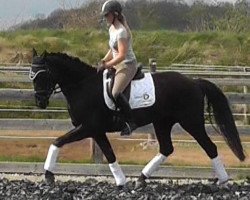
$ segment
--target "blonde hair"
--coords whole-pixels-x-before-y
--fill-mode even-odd
[[[132,33],[130,28],[127,22],[125,15],[122,13],[118,13],[117,19],[118,17],[118,19],[126,29],[127,30],[129,39],[132,39]]]

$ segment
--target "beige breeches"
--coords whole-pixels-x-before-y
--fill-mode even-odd
[[[115,78],[114,83],[113,89],[112,90],[112,94],[114,98],[116,98],[118,94],[123,92],[128,85],[130,83],[137,71],[137,62],[126,63],[126,64],[122,62],[114,67],[116,70]]]

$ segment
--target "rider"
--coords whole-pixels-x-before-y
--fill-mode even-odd
[[[108,0],[103,4],[101,14],[106,20],[108,25],[110,26],[109,31],[109,37],[110,35],[109,44],[110,48],[106,55],[101,61],[102,68],[114,68],[116,71],[113,89],[112,90],[112,94],[115,100],[116,104],[120,110],[126,121],[126,125],[122,131],[121,130],[121,135],[130,135],[137,127],[132,116],[131,112],[131,108],[127,99],[122,92],[123,92],[130,82],[136,73],[137,69],[137,60],[132,48],[132,35],[130,29],[122,12],[122,6],[118,1],[114,0]]]

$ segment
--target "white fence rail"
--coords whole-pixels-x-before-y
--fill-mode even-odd
[[[250,93],[248,93],[248,87],[250,87],[250,67],[230,66],[221,66],[201,65],[179,64],[170,65],[172,66],[157,69],[157,71],[177,71],[190,77],[200,77],[205,78],[216,84],[221,87],[227,86],[240,87],[242,91],[238,93],[234,92],[227,92],[225,93],[229,101],[232,105],[239,104],[243,104],[242,113],[234,112],[234,116],[238,119],[245,123],[241,123],[247,125],[244,131],[248,129],[249,119],[250,115],[248,109],[250,102]],[[10,66],[0,66],[0,83],[4,84],[5,83],[25,83],[31,86],[31,82],[28,77],[28,73],[30,68],[29,66]],[[34,94],[33,89],[26,89],[4,88],[0,88],[0,101],[16,101],[20,100],[20,99],[24,101],[29,100],[34,100]],[[5,112],[12,112],[19,113],[23,112],[52,113],[67,113],[66,108],[56,108],[48,110],[41,110],[34,107],[24,108],[6,108],[2,105],[0,110],[0,114]],[[20,124],[19,119],[5,119],[1,119],[1,125],[0,125],[2,129],[11,129],[9,125],[8,120],[14,128],[21,129],[26,127],[28,129],[32,128],[31,126],[27,126],[27,123]],[[24,119],[27,120],[33,120],[34,129],[37,129],[38,124],[45,127],[47,123],[46,119],[42,119],[38,120],[34,119]],[[62,94],[56,94],[52,96],[52,100],[63,100],[64,98]],[[58,123],[61,128],[61,123],[56,120],[52,123]],[[49,123],[53,130],[57,127],[57,125],[53,126]],[[67,124],[66,128],[69,126]],[[3,121],[6,120],[6,123]],[[16,120],[16,124],[14,121]]]
[[[237,127],[241,134],[250,134],[249,118],[250,116],[248,109],[250,102],[250,95],[248,92],[248,87],[250,87],[250,67],[228,66],[195,65],[185,64],[174,64],[168,67],[159,67],[157,71],[177,71],[190,77],[201,78],[205,78],[221,87],[240,87],[241,92],[226,92],[226,95],[232,105],[243,104],[243,112],[240,113],[234,112],[235,118],[242,123],[238,124]],[[0,118],[0,124],[1,130],[68,130],[72,129],[72,125],[70,119],[46,119],[10,118],[12,119],[4,118]],[[28,65],[24,66],[15,66],[10,64],[5,66],[0,67],[0,84],[4,85],[7,84],[11,85],[20,84],[24,84],[32,88],[32,84],[28,77],[30,67]],[[0,101],[27,101],[34,100],[34,94],[33,89],[16,89],[12,87],[10,88],[0,88]],[[24,112],[29,113],[42,113],[46,114],[51,113],[63,114],[67,112],[66,108],[62,107],[56,108],[51,108],[47,110],[41,110],[31,106],[23,108],[4,107],[4,105],[1,105],[0,113],[20,113]],[[92,145],[92,156],[96,162],[102,162],[103,155],[100,153],[100,149],[95,145]],[[138,132],[149,133],[149,139],[154,139],[154,131],[152,125],[148,125],[137,129]],[[149,69],[144,71],[156,71],[157,66],[155,59],[150,59]],[[64,98],[62,94],[52,95],[51,101],[56,100],[63,100]],[[174,126],[173,131],[179,133],[184,131],[178,124]],[[211,125],[206,125],[206,129],[209,134],[215,131]]]

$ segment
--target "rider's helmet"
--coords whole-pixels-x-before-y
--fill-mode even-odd
[[[101,14],[103,16],[107,15],[109,13],[117,14],[117,15],[121,14],[122,10],[122,6],[121,5],[118,1],[114,0],[109,0],[105,2],[102,7]]]

